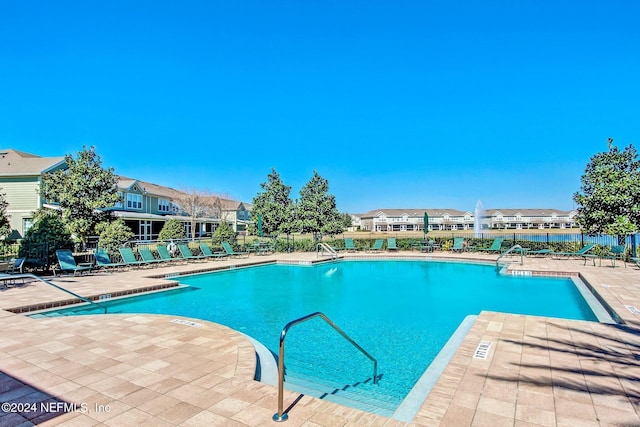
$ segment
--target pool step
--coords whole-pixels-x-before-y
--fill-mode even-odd
[[[400,402],[396,399],[379,393],[378,386],[372,383],[343,384],[333,383],[319,378],[309,377],[304,378],[293,375],[285,375],[285,387],[290,390],[311,396],[368,412],[389,417],[393,414]]]

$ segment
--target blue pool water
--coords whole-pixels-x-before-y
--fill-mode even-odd
[[[313,266],[272,265],[181,277],[180,282],[192,288],[108,302],[109,312],[158,313],[186,316],[220,323],[252,336],[277,354],[280,331],[291,320],[319,311],[325,314],[379,361],[380,382],[374,391],[397,406],[419,378],[464,318],[484,310],[598,321],[570,279],[499,275],[494,266],[444,262],[404,261],[344,261]],[[293,377],[315,378],[328,384],[329,391],[349,386],[353,389],[371,387],[372,364],[319,318],[291,328],[287,338],[287,373]],[[78,308],[57,311],[61,314],[79,314]],[[82,313],[91,312],[83,307]]]

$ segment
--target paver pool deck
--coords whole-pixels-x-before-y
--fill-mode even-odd
[[[224,326],[201,320],[159,315],[115,314],[37,319],[7,311],[14,308],[65,300],[69,295],[39,282],[29,281],[22,286],[0,290],[0,321],[3,327],[0,342],[0,401],[15,403],[8,413],[0,410],[0,425],[131,426],[239,426],[278,425],[270,419],[277,409],[277,388],[254,380],[256,364],[255,349],[244,336]],[[526,426],[640,426],[640,314],[632,307],[640,307],[640,271],[636,266],[584,265],[582,260],[557,260],[550,257],[525,257],[523,265],[512,263],[509,270],[555,274],[579,274],[619,316],[622,324],[615,325],[482,311],[410,424],[305,396],[289,410],[289,419],[281,425],[298,426]],[[54,283],[85,296],[123,293],[133,289],[163,286],[174,279],[162,277],[166,274],[269,261],[287,262],[316,261],[316,254],[295,253],[124,271],[53,279]],[[350,257],[407,257],[437,259],[471,259],[495,262],[497,255],[401,252],[397,254],[346,254]],[[492,342],[486,359],[473,358],[480,341]],[[40,411],[40,404],[19,413],[11,412],[34,402],[45,402],[49,411]],[[301,395],[286,391],[285,408]],[[76,411],[64,412],[74,403]]]

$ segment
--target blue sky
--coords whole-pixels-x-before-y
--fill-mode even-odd
[[[80,1],[4,1],[0,15],[0,148],[13,148],[44,156],[60,156],[94,145],[105,166],[114,167],[119,174],[174,187],[182,185],[206,189],[250,203],[273,166],[296,197],[315,169],[328,180],[340,210],[358,214],[376,208],[452,208],[472,211],[478,199],[487,208],[573,208],[572,194],[580,188],[580,177],[591,155],[606,149],[609,136],[620,146],[639,145],[640,129],[640,3],[633,1],[350,1],[279,1],[88,2]]]

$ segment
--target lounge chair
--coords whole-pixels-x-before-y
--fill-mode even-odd
[[[0,274],[0,280],[6,289],[9,287],[9,283],[12,283],[15,287],[15,280],[20,277],[24,284],[23,267],[25,262],[25,258],[21,257],[13,260],[6,271],[6,273]],[[15,276],[19,274],[21,276]]]
[[[574,257],[583,258],[586,265],[586,259],[593,259],[593,263],[595,267],[595,261],[596,255],[587,253],[597,245],[592,243],[585,246],[581,249],[575,252],[552,252],[552,255],[559,257],[564,257],[569,258]]]
[[[496,253],[501,252],[502,243],[504,239],[502,238],[495,238],[489,248],[478,248],[477,250],[479,251],[491,253]]]
[[[180,257],[172,257],[168,250],[165,246],[161,245],[157,246],[157,250],[161,260],[165,262],[178,262],[182,260],[184,260]]]
[[[219,259],[228,256],[226,253],[222,252],[212,252],[210,248],[207,243],[202,242],[201,241],[199,245],[202,253],[205,257]]]
[[[121,268],[127,265],[123,263],[113,263],[110,258],[109,254],[103,249],[97,249],[94,254],[95,259],[97,268],[107,269],[116,268]]]
[[[138,247],[138,252],[143,262],[148,263],[146,264],[152,265],[164,262],[162,259],[158,259],[154,257],[153,253],[151,251],[148,247]]]
[[[191,251],[187,244],[181,243],[183,244],[178,244],[178,248],[181,255],[185,260],[206,260],[207,257],[203,255],[194,255]]]
[[[57,275],[57,271],[64,272],[73,272],[74,276],[78,273],[87,272],[91,272],[93,267],[91,263],[83,263],[77,264],[75,260],[71,251],[67,249],[60,249],[55,252],[57,259],[58,259],[59,269],[54,268],[53,271],[55,277]]]
[[[456,237],[458,238],[454,238],[453,247],[452,245],[451,251],[456,252],[462,252],[465,250],[464,243],[464,238],[460,237]]]
[[[148,264],[143,261],[138,260],[135,255],[132,249],[128,247],[124,247],[122,248],[118,248],[124,263],[129,266],[140,266]]]
[[[352,238],[346,238],[344,239],[345,249],[347,251],[354,251],[354,252],[358,250],[356,246],[355,246]]]
[[[373,245],[369,250],[370,251],[380,251],[383,249],[384,239],[376,239]]]
[[[228,256],[236,257],[240,257],[244,256],[247,257],[249,256],[249,252],[236,252],[227,241],[222,242],[222,244],[225,251]]]
[[[396,238],[388,238],[387,241],[387,250],[392,250],[397,251],[398,249],[397,245]]]

